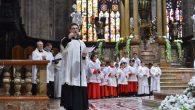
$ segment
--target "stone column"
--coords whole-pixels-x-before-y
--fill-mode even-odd
[[[140,43],[140,39],[139,36],[140,38],[139,33],[139,17],[138,13],[139,15],[138,10],[138,0],[133,0],[133,12],[134,26],[134,37],[132,41],[133,44],[139,44]]]
[[[157,0],[157,27],[158,39],[159,43],[162,43],[162,34],[163,36],[162,29],[162,0]]]
[[[163,8],[163,36],[166,36],[167,34],[167,22],[166,9],[166,0],[163,0],[163,6],[162,4]]]
[[[121,18],[120,16],[121,26],[121,38],[124,38],[124,40],[126,36],[125,35],[125,29],[126,31],[125,26],[125,16],[126,12],[125,14],[125,8],[124,4],[125,4],[123,0],[121,0],[120,3],[120,12],[121,16],[120,14]]]
[[[125,37],[127,37],[127,39],[130,34],[130,17],[129,13],[130,15],[129,10],[130,12],[129,4],[130,0],[125,0],[125,5],[124,3],[125,8],[124,6],[125,11],[125,15],[124,19],[126,20],[124,20],[125,24],[125,29],[126,33],[125,31]]]
[[[166,0],[157,0],[157,29],[158,37],[159,49],[159,53],[161,53],[159,57],[160,65],[162,67],[166,67],[171,66],[166,62],[165,53],[165,46],[164,44],[165,42],[162,36],[166,34],[166,30],[165,32],[166,28]]]

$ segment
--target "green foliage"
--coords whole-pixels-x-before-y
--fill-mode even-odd
[[[179,109],[182,110],[190,110],[188,109],[184,106],[183,106]]]
[[[178,58],[181,62],[183,58],[183,54],[184,50],[182,48],[181,42],[177,41],[175,42],[176,44],[178,56]]]
[[[131,39],[128,39],[126,43],[126,51],[128,55],[128,58],[132,57],[130,56],[131,50]]]
[[[171,49],[171,45],[169,40],[168,39],[164,40],[166,41],[165,45],[166,51],[165,49],[166,57],[167,62],[171,62],[172,60]]]
[[[116,42],[115,50],[116,52],[116,56],[118,56],[120,52],[119,45],[120,47],[120,40]]]
[[[101,62],[103,59],[103,43],[106,41],[102,40],[99,40],[98,43],[98,57],[100,60]]]

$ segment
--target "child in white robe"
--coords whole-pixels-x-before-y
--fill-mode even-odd
[[[151,90],[149,90],[153,92],[154,91],[160,91],[160,77],[162,73],[160,68],[157,63],[153,63],[155,64],[151,67],[150,71],[151,79]]]
[[[127,74],[125,74],[125,72],[123,70],[125,66],[124,67],[125,64],[124,63],[120,63],[120,67],[116,66],[118,65],[116,64],[115,63],[117,71],[116,72],[117,78],[118,86],[117,90],[118,88],[117,92],[118,90],[118,95],[121,96],[125,96],[127,92],[126,90],[127,88],[128,83],[127,80]]]
[[[149,86],[148,82],[149,74],[149,70],[142,61],[141,66],[138,67],[138,95],[142,96],[147,95],[149,95]]]
[[[129,69],[130,71],[128,75],[128,84],[129,94],[130,96],[134,96],[137,95],[138,89],[138,85],[137,72],[137,68],[134,66],[135,60],[130,60],[129,65],[130,63]]]
[[[126,75],[126,80],[128,78],[129,72],[131,71],[129,70],[129,65],[128,66],[126,62],[123,62],[124,65],[123,70],[122,70],[125,74]],[[124,94],[123,94],[124,96],[128,96],[129,94],[128,93],[129,93],[128,82],[127,83],[126,85],[124,85]],[[128,81],[128,80],[127,80]]]
[[[92,54],[90,58],[91,59],[88,64],[89,71],[87,72],[89,72],[88,81],[88,87],[87,85],[88,91],[88,98],[91,99],[97,99],[101,98],[100,93],[100,82],[101,84],[100,75],[100,68],[101,70],[100,66],[100,62],[98,61],[97,60],[97,55],[93,54]]]
[[[108,78],[109,76],[108,83],[109,88],[108,86],[109,89],[109,92],[111,97],[115,97],[118,96],[117,93],[117,87],[116,74],[116,69],[114,65],[114,62],[111,62],[109,67],[109,71]]]
[[[101,71],[100,76],[101,80],[100,87],[101,97],[104,98],[109,97],[108,82],[109,76],[108,78],[109,70],[109,66],[108,68],[109,64],[108,61],[106,64],[102,63],[101,65],[101,69],[100,73]]]

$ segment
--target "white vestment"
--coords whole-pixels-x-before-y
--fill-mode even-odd
[[[55,65],[55,70],[54,68],[55,72],[55,77],[54,84],[54,88],[55,92],[54,90],[54,96],[57,98],[61,97],[61,89],[62,85],[61,87],[62,83],[61,85],[62,81],[61,83],[62,77],[62,75],[61,68],[62,70],[61,66],[61,62],[63,61],[59,60],[60,61],[56,64]],[[55,60],[58,59],[62,58],[62,54],[60,52],[55,56]]]
[[[130,71],[128,64],[127,66],[122,69],[122,70],[125,74],[128,78],[128,76]]]
[[[115,67],[113,68],[114,67],[109,67],[109,76],[108,74],[109,77],[108,82],[108,86],[117,87],[116,74],[116,68]]]
[[[79,40],[71,40],[71,42],[69,42],[62,52],[62,84],[66,84],[65,83],[71,86],[82,86],[86,87],[87,86],[86,73],[86,59],[79,58],[82,56],[82,52],[86,47],[86,46],[83,41]],[[81,46],[81,53],[80,51],[80,45]],[[80,65],[81,67],[81,72],[80,69]],[[80,80],[81,78],[81,83],[80,84]],[[81,73],[81,77],[80,76]]]
[[[127,79],[127,74],[125,72],[124,73],[122,69],[118,68],[116,68],[116,73],[118,84],[127,85],[128,84]]]
[[[141,60],[138,58],[134,58],[135,62],[133,66],[137,68],[140,66],[141,66]]]
[[[139,66],[138,69],[138,94],[149,94],[149,86],[148,81],[149,73],[149,69],[146,67]]]
[[[91,83],[101,83],[100,77],[100,73],[94,74],[96,71],[101,69],[100,66],[100,62],[96,61],[97,62],[89,61],[88,68],[88,73],[89,71],[88,76],[89,74],[88,78],[88,82]]]
[[[41,58],[43,57],[41,56],[46,56],[47,52],[46,54],[46,51],[42,50],[42,52],[38,52],[40,51],[36,48],[32,53],[32,60],[45,60]],[[32,69],[32,83],[35,84],[37,83],[37,77],[38,69],[35,64],[34,66],[33,64]]]
[[[100,87],[101,86],[108,85],[108,81],[109,77],[108,78],[109,72],[109,67],[104,67],[101,71],[100,75],[101,81]]]
[[[160,76],[162,73],[160,68],[158,67],[152,66],[150,70],[151,76],[151,90],[149,91],[160,91]]]
[[[49,83],[49,81],[54,81],[54,65],[52,64],[52,60],[54,60],[54,56],[53,55],[50,51],[48,53],[46,50],[46,60],[49,60],[49,62],[47,66],[47,83]]]
[[[137,78],[137,68],[133,66],[129,66],[129,69],[131,74],[132,75],[128,76],[128,81],[131,82],[129,81],[133,82],[137,82],[138,81]]]

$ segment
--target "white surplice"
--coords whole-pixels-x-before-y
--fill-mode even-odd
[[[91,83],[101,83],[100,74],[101,73],[94,74],[94,72],[101,69],[100,66],[100,62],[96,60],[96,62],[94,62],[91,60],[90,62],[89,60],[88,69],[88,73],[89,71],[88,76],[88,82]]]
[[[160,76],[162,73],[160,68],[158,67],[152,66],[150,70],[151,78],[151,90],[149,91],[160,91]]]
[[[53,55],[50,51],[46,51],[46,60],[49,60],[49,62],[47,66],[47,83],[49,83],[49,81],[54,81],[54,65],[52,63],[53,59],[54,61],[54,56]]]
[[[83,41],[79,40],[71,40],[67,45],[62,51],[62,84],[66,84],[65,83],[72,86],[82,86],[86,87],[87,86],[86,73],[86,59],[83,59],[81,58],[82,54],[81,52],[86,48],[86,46]],[[81,73],[80,72],[80,65],[81,67]],[[81,79],[81,83],[80,84],[80,79]],[[81,78],[80,77],[80,73],[81,75]],[[80,49],[81,46],[81,51]]]
[[[115,67],[110,67],[109,65],[109,73],[108,78],[109,76],[108,82],[108,86],[117,87],[116,73],[116,71],[117,71]]]
[[[128,84],[127,79],[127,75],[122,69],[118,68],[116,68],[116,73],[118,84],[119,86],[119,84],[126,85]]]
[[[62,77],[62,75],[61,68],[62,70],[61,66],[61,62],[63,61],[59,60],[60,61],[56,64],[55,65],[55,70],[54,68],[55,72],[54,89],[54,96],[57,98],[61,97],[61,87],[62,83],[61,85],[62,81],[61,83]],[[55,60],[58,59],[62,58],[62,54],[60,52],[55,56]]]
[[[139,66],[138,69],[138,94],[149,94],[149,86],[148,81],[149,73],[149,69],[148,68],[144,66],[145,67]]]
[[[101,81],[100,87],[101,86],[108,85],[109,76],[108,78],[109,72],[109,67],[104,67],[101,71],[100,75]]]
[[[32,53],[32,60],[45,60],[41,58],[43,57],[41,56],[46,56],[47,53],[45,52],[47,51],[41,50],[43,52],[38,52],[40,51],[36,48]],[[32,69],[32,82],[33,84],[37,84],[37,77],[38,69],[35,64],[34,66],[33,64]]]
[[[128,76],[128,81],[131,82],[137,82],[138,81],[137,76],[138,72],[137,74],[137,68],[133,66],[129,66],[129,70],[131,74],[132,75]]]

